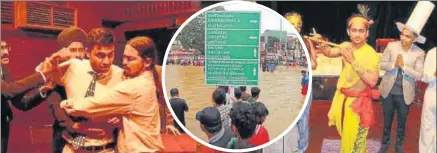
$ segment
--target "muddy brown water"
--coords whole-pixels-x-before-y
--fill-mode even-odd
[[[302,107],[301,103],[300,84],[301,79],[300,70],[304,68],[293,68],[279,67],[277,71],[273,73],[269,72],[262,72],[260,76],[260,86],[261,92],[259,100],[260,101],[264,102],[270,113],[263,125],[265,126],[269,133],[270,139],[272,140],[278,136],[288,128],[297,116]],[[194,118],[196,113],[206,107],[212,106],[211,94],[217,86],[209,86],[205,85],[204,74],[201,67],[191,66],[167,65],[165,68],[165,81],[167,97],[170,98],[169,90],[172,88],[178,88],[179,90],[180,97],[186,100],[189,107],[189,112],[185,113],[186,123],[186,128],[193,134],[201,139],[206,141],[207,137],[205,133],[201,131],[198,121]],[[250,92],[250,87],[246,90]]]

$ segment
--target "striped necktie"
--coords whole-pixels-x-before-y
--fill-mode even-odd
[[[92,71],[88,72],[90,74],[94,77],[93,78],[89,85],[89,86],[85,95],[85,99],[87,97],[93,97],[95,93],[95,89],[97,78],[97,73],[96,73]],[[73,140],[72,142],[73,148],[77,150],[78,149],[81,147],[83,147],[85,142],[85,136],[80,134],[78,134]],[[86,120],[84,117],[83,120]],[[78,118],[81,120],[83,119]]]

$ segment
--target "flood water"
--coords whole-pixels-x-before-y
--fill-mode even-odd
[[[264,102],[270,113],[263,125],[265,126],[268,131],[271,140],[277,137],[288,128],[297,116],[302,107],[301,102],[302,97],[300,93],[300,83],[301,79],[300,70],[304,68],[289,68],[287,71],[285,67],[279,67],[278,70],[273,73],[269,72],[262,72],[260,78],[260,87],[261,91],[259,101]],[[201,131],[198,121],[194,118],[196,113],[206,107],[212,106],[213,102],[211,96],[216,86],[209,86],[205,85],[204,74],[201,67],[191,66],[167,65],[165,67],[165,81],[167,97],[170,98],[169,90],[172,88],[179,88],[180,99],[181,98],[186,100],[190,111],[185,114],[186,122],[186,128],[192,133],[201,139],[206,141],[207,137],[205,133]],[[250,88],[246,90],[250,92]]]

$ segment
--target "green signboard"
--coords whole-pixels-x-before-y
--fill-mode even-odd
[[[259,63],[260,21],[260,12],[231,12],[227,11],[223,12],[211,11],[213,12],[206,12],[205,33],[205,80],[207,85],[219,85],[248,86],[255,86],[259,85]]]

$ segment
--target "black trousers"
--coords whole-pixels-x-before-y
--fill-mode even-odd
[[[6,120],[8,119],[4,119],[2,115],[2,121],[1,126],[2,124],[1,131],[1,153],[7,153],[8,142],[9,134],[9,125],[10,125],[9,121]]]
[[[384,119],[383,132],[382,147],[386,147],[390,146],[390,138],[392,123],[395,112],[397,112],[397,119],[396,136],[395,151],[398,152],[402,152],[405,133],[405,127],[410,105],[405,104],[404,96],[402,95],[394,95],[390,93],[387,98],[383,99],[382,98],[383,106],[383,113]]]
[[[62,151],[66,143],[62,136],[62,131],[63,133],[64,128],[60,126],[58,121],[55,120],[54,124],[53,125],[53,133],[52,148],[52,152],[55,153],[62,153]]]

